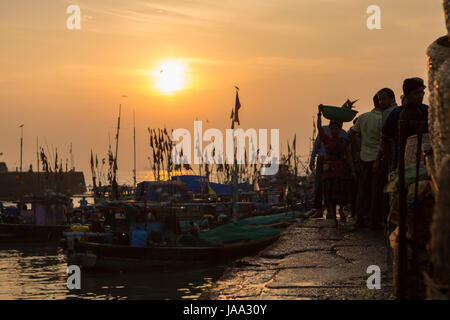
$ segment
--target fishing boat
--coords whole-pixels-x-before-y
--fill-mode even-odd
[[[184,205],[178,208],[167,206],[165,211],[160,208],[152,207],[143,208],[131,203],[115,202],[102,205],[99,209],[103,214],[104,220],[108,225],[98,232],[66,232],[68,260],[69,264],[75,264],[87,269],[100,270],[123,271],[146,270],[153,268],[184,268],[218,264],[231,261],[238,258],[255,254],[277,240],[283,230],[272,227],[275,223],[283,220],[292,219],[294,215],[286,215],[277,217],[271,216],[265,221],[260,217],[249,218],[235,223],[229,223],[207,230],[201,231],[196,235],[192,234],[192,228],[194,224],[200,224],[206,219],[195,206]]]
[[[71,230],[67,223],[68,219],[68,208],[69,198],[61,195],[54,195],[52,196],[25,198],[17,203],[16,210],[11,210],[2,214],[0,221],[0,242],[13,241],[56,241],[62,238],[64,231]]]
[[[69,256],[70,264],[76,264],[86,269],[126,271],[143,270],[147,270],[153,268],[178,268],[197,267],[224,263],[242,257],[255,254],[277,240],[279,235],[262,239],[246,240],[216,246],[194,247],[176,247],[162,246],[132,247],[125,245],[117,245],[88,242],[79,242],[76,246],[75,252]]]

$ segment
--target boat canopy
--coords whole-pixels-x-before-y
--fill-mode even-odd
[[[138,207],[126,202],[120,201],[106,201],[108,202],[103,202],[95,205],[96,208],[102,211],[109,210],[113,210],[118,209],[122,211],[130,220],[141,219],[145,217],[145,213]]]
[[[176,181],[181,182],[185,184],[187,190],[200,193],[206,189],[208,182],[208,180],[206,176],[194,175],[178,175],[180,176],[176,176],[172,177],[172,181]]]
[[[210,185],[216,194],[221,195],[227,195],[232,194],[232,185],[230,184],[225,184],[215,183],[211,182]],[[250,188],[248,183],[246,182],[244,183],[239,183],[238,186],[239,192],[249,192]]]
[[[209,182],[206,176],[194,175],[181,175],[172,177],[172,180],[168,181],[145,181],[138,184],[136,190],[136,200],[159,201],[167,201],[171,197],[176,196],[183,198],[186,194],[186,192],[215,194],[219,196],[230,195],[232,194],[232,184],[224,184]],[[250,186],[248,182],[238,184],[239,192],[250,192]]]
[[[182,197],[184,194],[186,187],[182,182],[174,181],[143,181],[137,185],[135,196],[136,200],[145,201],[167,201],[171,197],[175,195]]]

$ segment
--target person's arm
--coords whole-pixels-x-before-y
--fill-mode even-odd
[[[351,128],[349,131],[348,137],[350,141],[350,142],[353,147],[355,151],[360,152],[360,150],[359,146],[357,142],[357,135],[358,133]]]
[[[387,118],[382,128],[382,139],[386,141],[392,141],[396,135],[397,125],[399,113],[397,109],[397,108],[393,110],[392,110],[388,117]]]
[[[320,141],[319,137],[316,137],[311,155],[309,167],[312,170],[314,170],[315,164],[315,158],[319,150],[321,142]]]
[[[348,141],[350,141],[349,133],[342,129],[341,129],[340,133],[339,133],[341,137],[342,137]]]
[[[360,157],[360,145],[357,140],[357,135],[360,134],[361,130],[360,124],[361,118],[360,116],[356,122],[354,126],[348,131],[350,131],[348,135],[350,140],[351,146],[354,149],[357,154],[357,158],[359,161]]]
[[[319,135],[320,142],[324,143],[328,141],[329,139],[329,138],[325,133],[323,128],[322,125],[321,112],[320,108],[319,111],[317,115],[317,124]]]
[[[397,108],[391,111],[382,127],[381,138],[381,149],[379,153],[381,152],[381,156],[389,163],[391,163],[393,155],[392,154],[391,145],[393,142],[396,135],[398,115],[399,115]],[[378,160],[378,155],[377,158]]]
[[[382,138],[381,140],[380,142],[380,146],[377,154],[376,159],[373,164],[372,169],[374,172],[378,171],[382,157],[383,158],[387,160],[387,156],[386,155],[388,151],[389,147],[389,143],[385,141],[384,143]]]
[[[346,159],[348,164],[351,171],[352,177],[355,179],[357,179],[356,172],[354,166],[351,150],[351,146],[350,142],[347,146],[346,151],[347,154]]]
[[[377,172],[380,166],[381,159],[383,156],[383,154],[380,149],[375,160],[372,166],[372,170],[373,172]]]

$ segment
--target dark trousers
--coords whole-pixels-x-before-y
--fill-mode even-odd
[[[354,217],[356,217],[356,206],[357,202],[358,186],[359,188],[358,183],[357,181],[353,181],[352,184],[351,188],[350,203],[351,216]]]
[[[318,156],[316,162],[315,174],[314,193],[314,208],[318,210],[322,210],[323,188],[322,178],[323,168],[323,163],[324,159],[322,156]]]
[[[361,160],[361,173],[359,177],[357,201],[356,206],[357,224],[363,223],[364,217],[368,216],[370,225],[373,226],[378,226],[384,221],[385,197],[383,190],[386,179],[386,169],[384,164],[381,164],[377,172],[373,172],[373,167],[374,161],[365,162]]]
[[[383,159],[381,163],[380,172],[380,178],[382,185],[382,194],[381,198],[382,218],[383,224],[387,224],[387,219],[390,210],[389,195],[388,193],[384,193],[384,188],[388,182],[389,170],[390,164],[387,160]]]

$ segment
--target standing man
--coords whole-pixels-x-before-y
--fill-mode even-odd
[[[398,154],[398,122],[400,115],[403,111],[414,114],[416,118],[427,121],[428,117],[428,106],[423,103],[423,98],[425,93],[424,89],[426,88],[422,79],[420,78],[412,78],[408,79],[405,79],[403,83],[404,101],[403,105],[392,110],[382,128],[382,135],[384,143],[390,143],[394,144],[391,164],[394,171],[397,167]]]
[[[375,108],[369,112],[362,114],[358,119],[356,123],[350,132],[350,137],[354,146],[356,146],[355,136],[359,133],[361,136],[360,163],[361,173],[359,179],[357,200],[356,207],[356,219],[355,230],[366,226],[363,220],[365,215],[368,213],[370,218],[370,228],[374,230],[377,229],[382,229],[382,209],[381,204],[378,200],[382,194],[382,183],[380,180],[379,175],[373,172],[376,166],[381,142],[381,135],[383,110],[379,103],[378,96],[376,93],[373,99]]]
[[[311,154],[310,162],[309,167],[313,172],[315,168],[314,194],[314,208],[316,211],[312,217],[313,218],[323,218],[323,186],[322,179],[323,169],[323,165],[325,153],[325,148],[323,144],[320,140],[318,135],[315,140],[313,150]],[[338,123],[341,126],[339,136],[348,139],[348,135],[342,128],[342,123]],[[322,126],[324,132],[327,136],[331,137],[329,126]]]
[[[395,95],[395,94],[392,89],[388,88],[383,88],[377,93],[378,101],[380,105],[380,106],[384,111],[383,110],[382,121],[382,125],[384,126],[390,114],[394,109],[398,107],[396,102]]]
[[[384,127],[392,111],[398,107],[395,98],[395,94],[392,90],[388,88],[384,88],[379,91],[377,95],[380,106],[383,110],[382,121],[382,127]],[[390,165],[392,160],[392,156],[394,152],[395,145],[390,139],[386,139],[382,134],[382,138],[379,157],[381,162],[377,162],[376,166],[381,165],[387,166],[387,170],[386,175],[389,171]]]
[[[359,152],[361,148],[361,139],[360,134],[355,134],[356,145],[351,144],[351,154],[357,180],[353,181],[351,185],[350,208],[351,218],[356,218],[356,204],[358,189],[358,183],[359,179],[358,178],[360,174],[360,165]],[[353,119],[353,125],[348,131],[347,133],[350,137],[351,130],[356,123],[358,118]]]
[[[390,165],[392,161],[392,155],[394,152],[394,144],[388,140],[383,139],[383,135],[382,138],[379,153],[376,161],[374,165],[374,172],[380,176],[377,180],[381,185],[375,187],[383,189],[388,181],[388,177],[390,170]],[[384,88],[379,91],[377,95],[380,106],[380,108],[384,110],[382,117],[382,126],[384,126],[391,112],[398,107],[396,102],[395,95],[392,89]],[[376,199],[374,200],[382,204],[381,208],[382,210],[383,223],[386,224],[389,211],[389,197],[386,193],[382,192],[376,195]]]
[[[86,221],[87,211],[87,207],[88,203],[85,197],[83,195],[82,200],[79,201],[81,210],[81,221],[83,225]]]
[[[79,201],[81,210],[84,211],[88,210],[87,209],[88,202],[87,201],[85,197],[83,195],[82,200]]]

